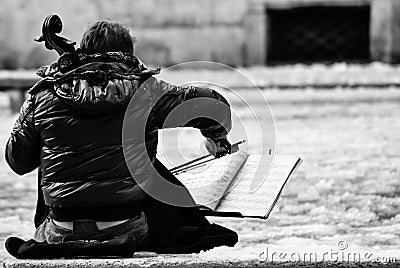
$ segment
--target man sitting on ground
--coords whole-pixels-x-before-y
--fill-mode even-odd
[[[17,174],[22,175],[39,168],[39,193],[34,240],[39,243],[56,244],[72,241],[104,241],[123,236],[129,239],[134,249],[145,249],[160,252],[191,252],[223,245],[233,246],[237,240],[236,234],[232,232],[234,239],[229,241],[209,242],[205,244],[198,244],[211,225],[196,207],[180,207],[166,204],[148,195],[136,181],[152,180],[152,176],[142,167],[147,158],[158,173],[165,179],[175,184],[181,184],[156,158],[157,140],[157,130],[163,128],[167,117],[178,105],[199,98],[213,99],[213,102],[202,102],[203,108],[216,116],[212,120],[191,115],[191,108],[182,117],[172,121],[167,127],[197,127],[205,137],[214,141],[220,154],[228,153],[230,145],[226,138],[231,126],[231,113],[227,101],[216,91],[203,88],[175,86],[154,77],[159,71],[146,68],[134,55],[134,39],[127,28],[116,22],[100,21],[90,26],[83,36],[80,47],[76,52],[63,54],[57,63],[40,69],[39,74],[47,80],[33,87],[21,110],[6,147],[6,161]],[[145,142],[136,142],[141,137],[131,137],[129,164],[124,156],[122,128],[128,105],[136,108],[130,115],[137,126],[145,126]],[[193,238],[185,241],[176,238],[189,235]],[[187,123],[184,118],[195,118]]]

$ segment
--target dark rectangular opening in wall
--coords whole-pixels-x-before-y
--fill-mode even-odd
[[[285,9],[267,9],[267,57],[267,64],[288,63],[336,62],[340,61],[353,62],[364,62],[369,61],[370,57],[369,48],[369,42],[370,6],[342,6],[338,7],[322,6],[313,6]]]

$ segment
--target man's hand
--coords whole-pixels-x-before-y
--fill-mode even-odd
[[[216,140],[214,140],[207,138],[205,142],[205,146],[208,152],[218,158],[231,153],[231,145],[229,141],[228,141],[226,137]]]

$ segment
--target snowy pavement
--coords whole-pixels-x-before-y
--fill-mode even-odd
[[[234,248],[218,248],[195,255],[202,258],[254,260],[266,257],[265,251],[292,254],[314,253],[321,257],[326,252],[352,253],[357,252],[373,254],[371,258],[382,256],[400,258],[400,123],[400,90],[339,90],[329,91],[277,91],[273,90],[263,91],[263,95],[269,100],[276,127],[276,153],[293,154],[301,156],[304,162],[298,171],[289,182],[269,219],[265,221],[259,220],[220,218],[210,218],[210,220],[236,230],[239,235],[239,244]],[[11,171],[4,162],[4,150],[0,155],[0,259],[9,257],[4,249],[4,240],[9,236],[20,236],[26,239],[31,238],[33,233],[33,216],[36,194],[36,174],[32,173],[20,178]],[[197,130],[187,130],[181,133],[177,130],[168,130],[161,146],[166,151],[171,151],[168,155],[173,164],[174,157],[183,152],[188,159],[198,156],[198,146],[202,139]],[[245,97],[251,107],[260,115],[259,120],[264,120],[263,115],[267,108],[254,91],[241,90],[239,94]],[[0,132],[0,142],[2,151],[15,117],[3,108],[0,118],[2,125]],[[254,123],[251,117],[247,116],[242,105],[233,101],[232,106],[241,119],[251,128]],[[168,142],[168,136],[172,139],[174,135],[180,135],[179,141],[182,152],[173,151],[177,147]],[[249,134],[247,138],[257,145],[259,137]],[[338,248],[345,243],[347,247],[343,249]]]

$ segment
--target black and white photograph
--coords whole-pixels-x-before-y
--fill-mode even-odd
[[[40,267],[244,267],[397,267],[400,263],[400,0],[30,0],[0,0],[0,188],[0,265],[5,268]]]

